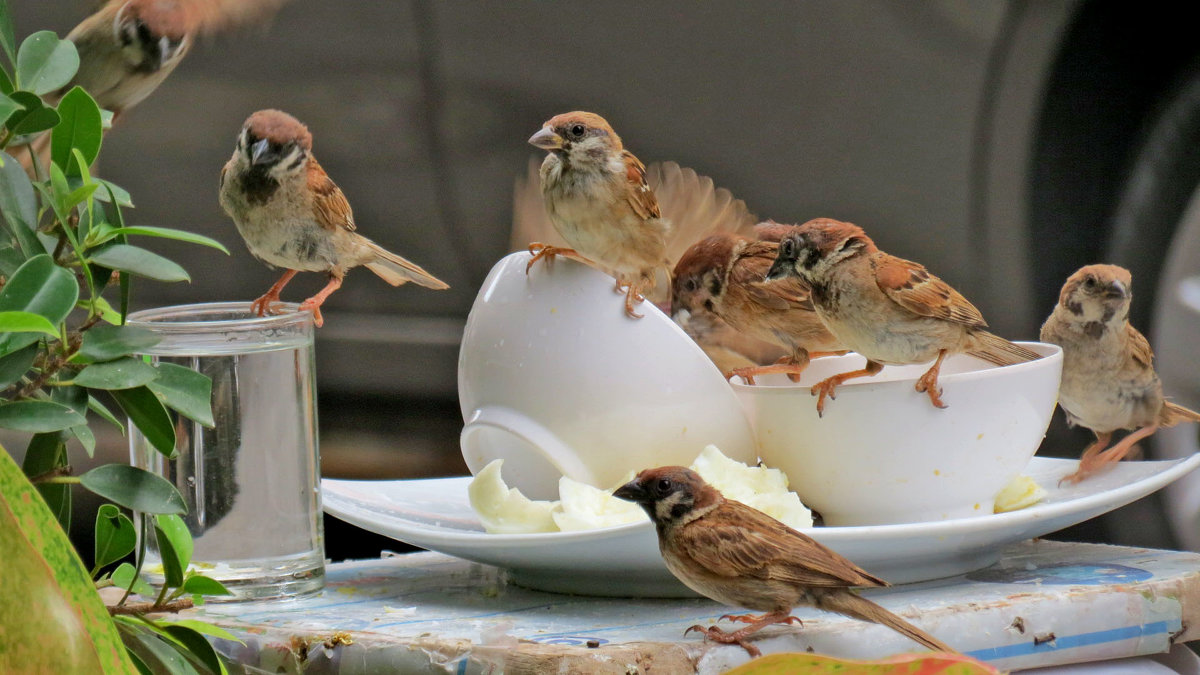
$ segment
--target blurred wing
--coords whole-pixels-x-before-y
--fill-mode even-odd
[[[568,244],[556,231],[547,214],[540,184],[540,168],[543,158],[534,156],[530,158],[525,176],[518,176],[515,183],[513,199],[513,221],[509,247],[509,251],[525,251],[531,242],[539,242],[554,246],[569,248]]]
[[[885,254],[878,254],[873,260],[878,287],[892,300],[901,306],[918,315],[941,319],[977,328],[983,328],[987,325],[978,309],[946,283],[930,273],[920,264]]]
[[[351,207],[341,190],[316,163],[316,159],[310,156],[308,177],[309,187],[313,195],[313,210],[318,222],[328,229],[341,228],[353,232],[356,228]]]
[[[212,34],[220,31],[263,21],[273,16],[288,0],[152,0],[148,4],[155,6],[163,11],[178,11],[189,34]]]
[[[753,227],[753,238],[762,241],[778,243],[790,233],[796,230],[797,226],[793,225],[778,223],[772,220],[768,220],[758,224]]]
[[[655,194],[648,184],[646,174],[646,168],[639,159],[627,150],[623,150],[622,157],[626,172],[626,178],[630,186],[628,201],[631,208],[642,220],[657,219],[662,217]]]
[[[886,585],[845,558],[805,535],[754,509],[732,500],[726,500],[718,509],[689,524],[681,533],[679,540],[686,554],[714,574],[727,577],[747,577],[778,580],[800,585],[821,587],[876,586]]]
[[[681,167],[675,162],[651,163],[645,172],[647,183],[656,195],[664,218],[672,225],[667,240],[667,256],[673,266],[690,246],[710,235],[720,232],[732,232],[749,236],[756,221],[742,200],[737,199],[725,188],[716,188],[711,178],[698,175],[693,169]]]

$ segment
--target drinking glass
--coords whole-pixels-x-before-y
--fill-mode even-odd
[[[207,428],[169,409],[176,435],[176,459],[167,459],[131,424],[130,443],[133,464],[163,476],[181,491],[189,511],[183,518],[194,538],[193,567],[223,583],[237,600],[301,595],[321,590],[324,580],[324,544],[321,514],[312,313],[296,311],[296,305],[275,305],[286,313],[259,317],[253,314],[248,303],[209,303],[158,308],[130,314],[127,324],[152,330],[162,341],[142,353],[156,363],[174,363],[211,377],[214,428]],[[145,570],[161,570],[158,548],[151,528]]]

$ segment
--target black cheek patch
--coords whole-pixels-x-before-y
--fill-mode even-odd
[[[692,507],[690,500],[684,500],[674,506],[670,513],[671,520],[678,520],[688,513]]]
[[[722,283],[720,279],[714,277],[711,282],[709,287],[710,293],[714,296],[720,296],[722,288]]]
[[[820,253],[814,248],[808,248],[805,252],[804,260],[802,262],[803,268],[810,270],[814,268],[821,258]]]
[[[1082,315],[1083,309],[1081,303],[1077,301],[1069,301],[1064,304],[1068,311],[1077,316]]]

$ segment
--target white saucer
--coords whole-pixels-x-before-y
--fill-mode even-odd
[[[469,505],[466,489],[471,477],[391,481],[322,480],[324,510],[344,521],[412,545],[511,570],[512,581],[534,589],[578,594],[639,597],[686,597],[695,595],[671,576],[660,558],[653,526],[648,522],[587,531],[514,535],[486,534]],[[1058,487],[1058,480],[1077,469],[1077,460],[1034,457],[1025,472],[1050,492],[1043,502],[1020,511],[943,521],[877,526],[813,528],[805,532],[890,583],[907,583],[963,574],[995,563],[1003,546],[1079,523],[1148,495],[1200,466],[1200,454],[1186,459],[1170,461],[1121,462],[1111,470],[1072,486]]]

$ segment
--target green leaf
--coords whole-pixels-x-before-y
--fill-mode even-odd
[[[4,68],[0,68],[0,92],[6,95],[10,95],[15,92],[15,87]],[[1,3],[4,0],[0,0]]]
[[[180,652],[176,644],[161,637],[147,626],[141,625],[134,632],[134,638],[146,651],[139,656],[145,659],[152,672],[161,673],[168,673],[172,675],[199,675],[199,673]]]
[[[54,108],[46,106],[39,96],[28,91],[15,91],[8,95],[24,108],[12,114],[5,123],[13,137],[35,134],[52,128],[59,123],[60,117]],[[19,152],[29,152],[26,148]]]
[[[218,241],[205,236],[177,229],[146,226],[129,226],[114,229],[114,233],[118,234],[150,236],[182,241],[217,249],[229,255],[228,249]]]
[[[212,389],[212,381],[208,376],[186,367],[169,363],[160,363],[156,366],[159,376],[148,384],[149,389],[159,396],[165,405],[211,429],[214,425],[211,407]]]
[[[77,438],[89,457],[93,457],[96,445],[95,435],[87,425],[76,425],[67,430]]]
[[[7,277],[12,275],[23,263],[25,259],[21,252],[11,244],[0,245],[0,273]],[[8,234],[0,229],[0,236]]]
[[[22,42],[17,54],[16,83],[22,89],[41,95],[57,90],[67,84],[75,74],[80,64],[79,56],[74,44],[68,40],[60,40],[52,31],[39,31],[29,36]]]
[[[115,586],[124,589],[129,589],[132,583],[132,592],[140,595],[153,597],[155,593],[154,587],[152,586],[140,576],[135,577],[136,568],[129,563],[122,563],[111,573],[111,578]]]
[[[83,369],[74,379],[74,383],[78,386],[96,389],[112,390],[127,389],[144,385],[158,377],[158,372],[154,367],[135,357],[125,357],[112,361],[93,364]]]
[[[102,504],[97,513],[95,523],[95,531],[94,564],[96,568],[104,567],[123,558],[135,549],[137,542],[137,531],[132,521],[113,504]]]
[[[176,263],[148,250],[125,244],[113,244],[90,254],[90,261],[117,270],[165,282],[190,281],[190,278],[184,269]]]
[[[0,672],[132,674],[136,671],[82,561],[54,517],[12,460],[7,450],[0,448],[0,549],[3,553],[3,573],[0,577],[0,626],[4,626],[4,643],[0,651]]]
[[[22,105],[9,97],[6,92],[0,91],[0,124],[1,125],[8,120],[11,115],[16,112],[24,109]],[[3,88],[3,83],[0,83],[0,90]],[[0,74],[0,79],[4,76]],[[4,72],[0,69],[0,73]]]
[[[89,409],[100,417],[118,428],[121,434],[125,435],[125,426],[116,417],[112,412],[99,401],[93,397],[89,395],[87,404]]]
[[[106,189],[97,193],[96,198],[101,201],[115,204],[122,207],[134,207],[130,195],[126,190],[107,180],[98,178],[97,181]]]
[[[59,333],[54,324],[41,315],[23,311],[0,311],[0,332],[38,332],[55,336]]]
[[[16,63],[16,47],[14,26],[11,19],[11,15],[7,6],[7,0],[0,0],[0,45],[3,49],[11,63]],[[3,68],[0,68],[0,74],[4,73]],[[11,82],[9,82],[9,89],[11,92]],[[6,73],[2,78],[7,80]]]
[[[25,259],[44,252],[35,235],[38,207],[36,194],[29,178],[18,162],[10,161],[0,166],[0,211],[9,230],[20,247]]]
[[[162,403],[152,391],[144,386],[130,389],[114,390],[109,393],[125,412],[133,424],[153,447],[168,458],[175,457],[175,431],[170,417]]]
[[[68,406],[48,401],[24,400],[0,404],[0,427],[19,431],[39,433],[58,431],[77,425],[86,424],[86,419]]]
[[[161,338],[149,329],[133,326],[112,326],[99,324],[88,330],[84,335],[80,350],[72,361],[81,362],[98,362],[107,361],[131,354],[141,352],[157,344]]]
[[[173,638],[183,644],[192,655],[196,658],[206,667],[214,673],[226,674],[227,672],[216,651],[203,635],[189,627],[177,624],[168,624],[164,628]]]
[[[0,358],[0,391],[15,383],[26,373],[30,371],[38,351],[38,346],[32,344],[24,348]]]
[[[86,416],[87,410],[87,401],[88,393],[84,388],[68,385],[61,385],[52,388],[51,395],[51,401],[70,407],[82,416]]]
[[[213,637],[240,643],[244,645],[245,642],[232,633],[220,626],[202,621],[193,619],[176,619],[160,621],[164,626],[175,625],[186,626],[199,633]],[[190,577],[189,580],[192,578],[202,578],[200,577]],[[187,581],[185,581],[185,589],[187,586]],[[208,581],[214,581],[209,578]]]
[[[80,476],[83,487],[117,504],[138,512],[152,514],[181,514],[187,511],[183,498],[175,487],[163,478],[140,468],[121,464],[107,464],[95,468]]]
[[[195,574],[187,577],[182,585],[185,592],[193,594],[208,595],[232,595],[231,591],[218,581],[209,577],[199,574]]]
[[[123,319],[122,315],[114,308],[110,304],[105,298],[98,296],[90,300],[82,300],[78,301],[77,306],[92,313],[100,315],[101,319],[113,325],[120,325]]]
[[[82,171],[94,162],[100,150],[103,133],[100,109],[93,98],[79,86],[75,86],[59,102],[57,108],[61,121],[52,131],[51,154],[52,161],[62,168],[67,175],[83,175]],[[76,149],[83,155],[85,162],[82,169],[72,156],[72,149]]]
[[[73,275],[67,270],[54,264],[48,255],[42,254],[27,260],[0,291],[0,312],[21,311],[41,315],[56,325],[62,322],[73,308],[78,297],[78,285]],[[10,353],[40,339],[40,333],[0,333],[0,355]]]
[[[182,519],[176,514],[156,515],[154,530],[164,570],[165,581],[169,587],[183,586],[185,573],[190,562],[193,549],[193,543],[191,535]]]
[[[28,444],[22,468],[26,475],[31,477],[41,475],[67,465],[67,457],[61,434],[57,432],[34,434]],[[43,483],[36,486],[46,504],[65,531],[70,529],[72,496],[71,485]]]

